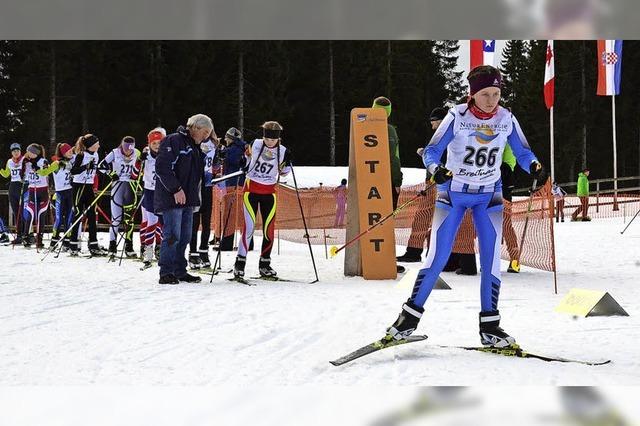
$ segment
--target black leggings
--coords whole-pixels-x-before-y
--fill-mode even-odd
[[[20,229],[21,225],[24,226],[23,223],[21,204],[20,200],[23,193],[26,191],[27,185],[17,181],[15,182],[10,182],[8,187],[9,203],[11,209],[13,213],[14,220],[18,234],[20,234]]]
[[[74,208],[73,213],[74,220],[77,220],[84,211],[86,209],[92,204],[95,198],[92,184],[72,183],[73,191]],[[85,216],[88,222],[89,242],[89,247],[98,247],[97,238],[96,213],[95,204],[85,212]],[[82,223],[82,218],[75,225],[71,232],[71,242],[72,248],[79,248],[78,238],[80,235],[80,231]]]
[[[193,220],[192,234],[190,244],[190,252],[194,253],[198,250],[197,245],[198,229],[202,223],[202,229],[201,233],[199,250],[201,251],[208,252],[208,241],[210,236],[211,226],[212,194],[212,188],[210,185],[209,187],[202,185],[201,192],[201,205],[198,212],[194,213]]]

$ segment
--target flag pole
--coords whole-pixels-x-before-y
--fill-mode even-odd
[[[549,110],[550,114],[550,166],[551,178],[552,182],[555,182],[555,167],[554,162],[555,164],[554,145],[554,127],[553,112],[554,108],[552,105]]]
[[[615,99],[615,95],[612,95],[612,118],[613,140],[613,163],[614,185],[614,191],[613,210],[615,211],[619,210],[617,202],[617,192],[618,186],[617,177],[617,151],[616,128],[616,118]]]

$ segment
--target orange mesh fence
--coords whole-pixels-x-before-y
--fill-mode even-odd
[[[589,198],[588,216],[592,218],[598,218],[600,219],[629,216],[633,216],[640,208],[640,194],[636,192],[619,192],[614,203],[614,198],[613,194],[599,195],[591,195]],[[580,205],[580,199],[574,195],[567,195],[564,199],[564,205],[563,209],[566,220],[571,220],[571,215],[577,210]],[[615,208],[617,203],[617,211]]]
[[[549,183],[535,194],[521,256],[520,264],[552,272],[555,268],[553,233],[553,201]],[[340,245],[345,243],[345,225],[338,225],[341,207],[335,187],[301,188],[299,194],[309,232],[308,238],[312,244]],[[399,212],[395,219],[395,230],[396,244],[427,248],[435,205],[436,189],[432,186],[426,196],[422,197]],[[242,232],[243,226],[242,186],[222,189],[215,188],[212,217],[212,228],[218,237],[223,228],[225,237],[231,235],[236,231]],[[276,238],[306,244],[306,238],[295,189],[279,184],[277,193]],[[502,259],[517,259],[528,206],[528,198],[510,203],[505,201],[505,217],[503,225]],[[470,210],[463,219],[454,243],[453,251],[459,253],[475,253],[478,247]],[[422,184],[403,188],[400,197],[399,206],[413,197],[426,186]],[[261,219],[257,218],[256,235],[261,235]]]

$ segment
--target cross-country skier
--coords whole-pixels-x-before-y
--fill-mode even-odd
[[[193,215],[193,222],[192,233],[190,243],[190,251],[188,261],[191,269],[207,268],[211,266],[208,254],[208,241],[211,229],[211,218],[213,187],[212,180],[214,176],[214,168],[216,168],[216,156],[218,149],[215,142],[210,139],[200,144],[201,155],[204,165],[201,187],[201,204],[199,209]],[[198,231],[201,226],[200,243],[198,247]]]
[[[5,168],[0,170],[0,176],[10,179],[8,190],[9,201],[9,205],[12,211],[16,227],[16,237],[13,243],[16,244],[22,243],[22,232],[21,227],[22,223],[21,218],[22,214],[21,210],[21,198],[25,189],[22,163],[24,158],[21,152],[21,146],[17,143],[10,144],[11,158],[7,160]]]
[[[271,268],[271,253],[273,246],[276,206],[276,188],[280,177],[288,174],[291,169],[287,164],[290,157],[290,151],[281,144],[281,135],[283,128],[277,121],[267,121],[262,126],[264,138],[255,140],[246,150],[248,164],[245,181],[243,198],[244,226],[234,267],[234,277],[241,280],[244,276],[247,252],[253,235],[257,214],[260,210],[263,224],[263,237],[259,263],[259,274],[264,277],[274,277],[278,274]]]
[[[135,196],[138,182],[132,177],[135,172],[136,162],[141,154],[135,147],[135,139],[131,136],[125,136],[118,147],[108,153],[98,166],[99,170],[109,176],[114,183],[111,189],[111,215],[110,238],[108,251],[111,256],[115,256],[117,252],[118,233],[121,224],[124,223],[124,230],[125,236],[124,251],[125,257],[136,257],[133,245],[131,228],[133,224],[131,213],[136,203]]]
[[[44,213],[48,210],[49,204],[47,168],[49,164],[45,157],[45,152],[43,146],[38,144],[32,143],[27,147],[23,164],[23,173],[29,183],[23,210],[24,228],[24,238],[23,243],[25,247],[29,247],[35,242],[37,248],[43,247],[42,236],[44,226],[42,222]],[[31,235],[31,228],[35,233],[35,240]]]
[[[106,251],[98,245],[97,236],[96,215],[95,204],[91,208],[87,208],[94,202],[95,197],[93,186],[99,160],[98,150],[100,146],[99,138],[92,134],[87,134],[78,138],[74,147],[74,155],[71,160],[72,166],[71,173],[73,177],[72,182],[74,205],[74,218],[78,219],[83,212],[87,209],[85,216],[87,221],[89,236],[89,251],[92,256],[102,256],[106,255]],[[71,233],[70,248],[70,254],[74,256],[78,255],[80,251],[79,237],[81,232],[81,225],[82,219],[76,223]]]
[[[142,167],[144,191],[141,208],[142,214],[142,222],[140,228],[140,233],[142,252],[142,256],[145,266],[150,266],[154,256],[159,260],[159,252],[162,241],[162,227],[160,221],[160,217],[154,213],[154,194],[156,182],[156,176],[155,165],[161,140],[166,136],[166,130],[160,126],[150,131],[147,136],[148,146],[143,151],[140,157],[142,163]]]
[[[71,180],[71,159],[73,156],[73,149],[68,143],[59,143],[56,148],[56,152],[52,159],[53,160],[49,168],[53,173],[55,189],[55,208],[56,212],[55,217],[55,221],[52,230],[51,247],[54,247],[60,239],[62,230],[67,231],[72,224],[73,202],[73,194]],[[69,247],[64,240],[63,247]]]
[[[424,305],[451,252],[453,241],[466,210],[471,208],[478,237],[481,268],[481,310],[479,316],[480,337],[483,346],[506,347],[515,343],[515,339],[500,327],[500,314],[498,308],[500,285],[500,255],[503,213],[500,167],[505,144],[509,143],[520,166],[542,182],[543,167],[530,149],[518,122],[511,112],[498,104],[501,94],[501,74],[495,67],[485,65],[474,68],[469,74],[470,97],[468,103],[455,106],[449,112],[425,149],[423,155],[423,162],[438,186],[438,193],[430,240],[430,244],[425,263],[418,275],[411,296],[403,306],[400,315],[387,332],[385,339],[403,339],[415,330],[424,311]],[[446,148],[447,160],[445,166],[439,162]]]

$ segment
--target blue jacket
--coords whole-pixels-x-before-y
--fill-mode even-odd
[[[161,142],[156,160],[156,187],[154,195],[154,211],[160,213],[167,210],[183,207],[193,207],[200,206],[200,187],[204,165],[201,155],[201,151],[184,126],[180,126],[175,133],[166,136]],[[181,188],[186,194],[186,204],[177,206],[174,196]]]
[[[234,138],[234,142],[226,148],[226,155],[224,161],[224,173],[227,174],[235,172],[241,169],[245,164],[245,149],[247,144],[248,143],[241,139]],[[240,186],[244,185],[244,175],[228,179],[225,182],[226,187],[235,186]]]

